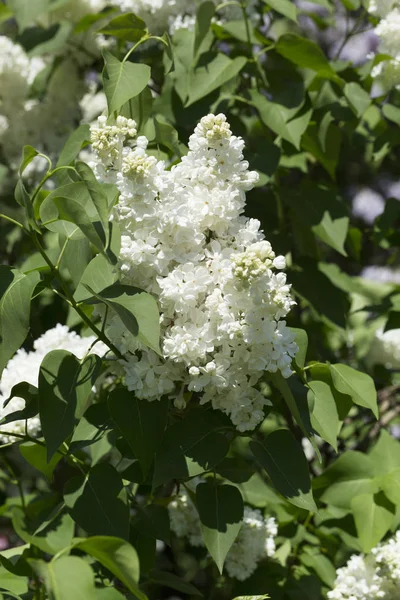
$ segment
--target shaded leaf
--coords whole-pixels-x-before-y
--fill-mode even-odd
[[[197,475],[212,468],[222,461],[229,449],[229,443],[223,431],[231,427],[230,420],[217,412],[194,409],[181,420],[167,429],[156,456],[153,486],[155,488],[173,479],[186,479],[191,476]]]
[[[184,593],[196,596],[202,596],[201,592],[197,588],[191,584],[185,581],[174,574],[166,571],[152,570],[149,575],[150,580],[164,587],[170,588]]]
[[[196,491],[196,503],[200,519],[203,538],[205,545],[216,563],[221,574],[222,572],[225,559],[240,530],[242,522],[244,509],[242,496],[238,488],[228,485],[217,485],[207,482],[198,484]]]
[[[316,512],[317,510],[311,489],[311,484],[307,461],[301,447],[288,430],[281,429],[273,432],[267,436],[263,443],[252,441],[250,444],[250,449],[257,460],[266,471],[277,489],[286,499],[294,505],[312,512]]]
[[[125,42],[137,43],[147,32],[147,28],[145,22],[139,17],[133,13],[125,13],[127,14],[119,15],[110,21],[97,32],[106,35],[110,35],[122,40]]]
[[[117,471],[110,464],[102,463],[93,467],[86,477],[78,476],[68,481],[64,490],[64,499],[72,518],[90,535],[106,535],[128,539],[129,527],[129,509],[126,492]]]
[[[98,374],[101,362],[97,355],[90,355],[81,362],[72,354],[64,350],[53,350],[45,356],[40,367],[39,380],[39,408],[43,435],[46,441],[49,462],[62,444],[73,432],[76,422],[83,414],[91,391]]]
[[[0,265],[0,375],[9,360],[24,342],[29,331],[30,309],[31,298],[33,294],[34,290],[40,279],[40,275],[36,270],[25,275],[15,269],[12,269],[4,265]]]
[[[149,470],[161,441],[167,423],[168,411],[168,401],[165,400],[150,402],[137,398],[133,392],[129,392],[126,388],[120,388],[111,392],[108,398],[108,404],[111,417],[126,440],[139,461],[145,476]]]

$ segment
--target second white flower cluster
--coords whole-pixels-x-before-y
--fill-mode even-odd
[[[298,348],[293,333],[283,320],[294,303],[284,273],[285,257],[276,255],[260,230],[260,221],[243,216],[247,191],[253,187],[259,177],[243,158],[244,141],[232,134],[225,115],[209,115],[202,119],[189,139],[189,153],[168,171],[164,163],[146,152],[148,141],[144,136],[136,137],[136,123],[119,116],[114,124],[108,124],[104,116],[92,128],[92,144],[96,157],[91,164],[100,182],[116,183],[121,195],[114,214],[121,230],[120,275],[124,283],[139,287],[157,296],[161,312],[162,336],[162,357],[140,345],[115,316],[108,319],[105,333],[129,359],[124,365],[127,385],[140,399],[155,400],[165,395],[173,395],[177,408],[184,408],[183,391],[201,393],[201,404],[208,403],[227,414],[239,431],[252,430],[264,419],[263,407],[269,403],[258,387],[266,371],[289,377],[292,373],[291,362]]]

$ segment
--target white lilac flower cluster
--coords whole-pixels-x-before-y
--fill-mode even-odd
[[[192,30],[194,28],[198,3],[185,0],[112,0],[111,3],[116,6],[123,12],[132,12],[144,20],[149,30],[152,34],[161,33],[166,30],[172,34],[179,29],[183,28]],[[222,9],[219,14],[221,21],[237,20],[243,17],[240,6],[233,4]],[[247,4],[247,13],[254,18],[255,10],[256,0],[250,0]],[[223,4],[218,0],[213,0],[216,5]]]
[[[106,0],[69,0],[69,1],[61,3],[60,7],[50,13],[52,20],[57,21],[62,19],[71,21],[74,23],[78,22],[87,15],[92,14],[96,14],[100,12],[111,3]]]
[[[393,58],[379,62],[373,69],[371,73],[372,77],[379,77],[386,89],[400,86],[400,10],[397,4],[396,0],[371,0],[369,8],[369,12],[381,18],[374,31],[379,38],[379,52]]]
[[[389,369],[400,370],[400,329],[391,329],[385,332],[382,326],[377,330],[366,358],[369,365],[379,364],[384,366]]]
[[[250,577],[256,569],[259,562],[265,558],[274,556],[275,550],[275,538],[277,534],[277,525],[274,517],[264,517],[259,509],[255,509],[245,506],[242,525],[238,535],[227,555],[224,565],[229,576],[242,581]],[[204,546],[201,530],[200,521],[197,511],[186,490],[181,490],[174,500],[168,505],[171,526],[171,530],[180,538],[186,538],[192,546]],[[199,481],[198,479],[194,481],[194,487]]]
[[[0,421],[11,413],[22,410],[25,406],[25,401],[21,398],[15,397],[10,400],[4,408],[3,404],[10,396],[13,387],[21,382],[26,382],[34,386],[38,385],[39,372],[41,363],[46,354],[53,350],[66,350],[72,353],[80,360],[85,356],[96,339],[94,336],[82,337],[75,332],[70,330],[65,326],[58,324],[57,326],[47,331],[34,342],[34,348],[30,353],[21,348],[8,363],[1,376],[0,383]],[[0,427],[11,435],[0,434],[1,443],[7,443],[16,439],[12,434],[25,434],[25,420],[17,420]],[[40,418],[36,416],[27,420],[27,431],[30,436],[37,436],[40,430]],[[101,341],[93,346],[91,352],[102,356],[107,352],[107,348]]]
[[[283,320],[294,303],[284,273],[285,257],[276,255],[260,230],[260,221],[243,217],[247,191],[252,188],[258,177],[243,159],[244,141],[232,134],[225,115],[205,116],[190,137],[188,154],[169,170],[153,156],[146,154],[147,138],[137,135],[134,121],[119,117],[114,125],[107,125],[105,117],[99,117],[97,127],[92,127],[92,147],[98,158],[91,164],[100,180],[117,183],[121,198],[115,209],[115,217],[121,229],[120,274],[124,282],[144,289],[157,297],[161,313],[163,358],[139,345],[137,339],[126,331],[117,317],[110,319],[106,326],[107,334],[123,353],[133,353],[124,367],[126,372],[125,384],[140,398],[155,400],[166,394],[175,395],[177,407],[182,407],[183,389],[201,393],[201,404],[211,402],[213,407],[227,413],[239,431],[252,430],[264,419],[263,407],[269,402],[257,387],[266,371],[273,373],[280,371],[285,378],[291,375],[291,361],[298,349],[292,332]]]
[[[394,537],[387,542],[379,545],[366,556],[359,555],[353,555],[345,566],[337,570],[337,576],[333,590],[327,593],[329,600],[373,600],[377,599],[390,600],[397,600],[400,596],[400,530]]]
[[[46,62],[40,58],[29,58],[22,47],[5,36],[0,36],[0,146],[6,149],[10,168],[15,169],[19,166],[22,145],[30,144],[40,151],[52,156],[56,155],[75,126],[79,122],[80,110],[78,101],[83,92],[77,68],[72,60],[63,60],[51,77],[44,99],[30,99],[31,87],[36,77],[46,66]],[[35,159],[30,166],[31,171],[36,167],[40,170],[41,161]]]
[[[380,194],[371,188],[363,187],[354,194],[352,202],[352,211],[354,216],[363,220],[368,224],[372,224],[378,216],[383,213],[385,205],[385,198]]]
[[[400,268],[393,268],[385,266],[369,265],[362,270],[360,274],[362,278],[381,283],[400,285]]]

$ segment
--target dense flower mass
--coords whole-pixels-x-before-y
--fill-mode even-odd
[[[369,10],[374,15],[382,17],[375,29],[375,33],[379,38],[379,53],[391,56],[391,59],[379,62],[373,69],[371,75],[374,77],[379,77],[385,87],[389,89],[400,85],[400,11],[396,4],[395,0],[374,0],[370,3]]]
[[[353,555],[343,568],[338,569],[334,589],[328,593],[329,600],[373,600],[377,599],[390,600],[398,600],[400,593],[400,530],[395,536],[386,543],[382,543],[372,550],[370,554],[366,556]]]
[[[21,348],[8,363],[2,374],[0,382],[0,420],[11,413],[22,410],[25,406],[25,402],[22,398],[14,397],[4,406],[4,402],[8,399],[14,386],[21,382],[26,382],[34,386],[38,385],[39,372],[41,363],[46,354],[53,350],[66,350],[74,354],[77,358],[82,359],[96,340],[95,336],[81,337],[74,331],[69,331],[68,327],[58,324],[57,326],[47,331],[34,342],[34,348],[30,353]],[[18,420],[1,427],[12,435],[0,434],[0,441],[7,443],[15,440],[12,433],[23,435],[25,431],[25,423],[27,423],[28,435],[35,436],[40,432],[40,418],[36,416],[26,420]],[[92,352],[100,356],[106,353],[107,349],[103,343],[99,342],[93,346]]]
[[[275,552],[275,538],[277,534],[277,526],[274,517],[264,517],[259,509],[255,509],[245,506],[242,525],[238,535],[227,555],[224,566],[230,577],[242,580],[249,578],[255,571],[259,562],[267,557],[272,557]],[[189,543],[194,546],[204,546],[201,530],[200,521],[197,511],[187,492],[181,490],[174,500],[168,506],[172,531],[179,537],[188,539]],[[200,481],[194,480],[194,488]]]
[[[136,137],[136,123],[119,116],[115,124],[107,124],[105,117],[99,117],[97,126],[92,128],[92,145],[98,159],[91,164],[100,181],[116,182],[121,197],[114,213],[121,229],[120,271],[124,282],[140,287],[157,296],[161,312],[163,360],[154,352],[144,350],[116,317],[109,319],[107,333],[121,351],[135,353],[125,365],[127,386],[140,398],[154,400],[174,392],[180,406],[182,395],[177,393],[185,387],[194,392],[202,392],[201,403],[211,402],[214,408],[226,412],[240,431],[254,429],[263,419],[263,408],[268,402],[257,387],[265,371],[282,373],[285,378],[291,375],[291,361],[297,350],[294,335],[283,320],[293,304],[284,272],[286,258],[276,255],[260,230],[260,221],[242,216],[245,205],[245,192],[252,188],[258,177],[257,173],[248,170],[248,164],[243,158],[244,140],[232,135],[224,114],[205,116],[189,140],[189,153],[168,171],[163,163],[146,153],[148,141],[144,136]]]
[[[400,271],[397,267],[396,269],[390,267],[374,265],[371,265],[364,268],[361,273],[361,277],[368,280],[375,281],[380,283],[384,283],[400,285]]]
[[[85,89],[80,80],[77,67],[73,60],[62,60],[50,77],[44,98],[31,98],[31,87],[37,76],[46,66],[46,62],[39,57],[30,58],[22,47],[5,36],[0,36],[0,144],[6,151],[9,167],[14,169],[18,167],[23,145],[28,144],[53,157],[59,152],[68,136],[79,121],[80,116],[79,99]],[[30,171],[36,169],[41,170],[41,162],[36,158],[30,166]]]
[[[391,329],[385,332],[383,328],[379,328],[376,332],[367,357],[368,362],[372,365],[377,364],[383,365],[387,368],[396,370],[400,369],[400,329]]]
[[[118,7],[122,12],[133,12],[145,21],[148,28],[151,33],[161,33],[167,29],[172,34],[180,28],[193,29],[195,23],[196,13],[199,5],[195,2],[187,2],[187,0],[112,0],[111,4]],[[223,20],[230,20],[243,18],[240,6],[233,4],[223,8],[220,15]],[[255,0],[249,0],[247,9],[250,14],[254,11]],[[217,0],[213,0],[216,5],[223,4]]]

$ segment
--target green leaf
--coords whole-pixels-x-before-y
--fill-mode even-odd
[[[30,49],[29,55],[32,57],[47,55],[55,55],[65,50],[65,45],[73,30],[73,24],[67,20],[63,20],[58,23],[53,24],[45,30],[42,28],[34,28],[40,32],[40,33],[34,47]]]
[[[349,104],[359,118],[365,113],[366,109],[370,106],[372,101],[370,96],[358,83],[354,82],[350,82],[345,85],[343,90],[345,96],[349,103]],[[383,109],[386,107],[384,105]]]
[[[311,485],[308,464],[301,447],[288,430],[281,429],[273,432],[267,436],[263,443],[252,441],[250,444],[250,449],[257,460],[266,471],[277,489],[286,499],[294,505],[312,512],[317,512],[317,508],[315,504],[311,489]]]
[[[246,58],[242,56],[231,59],[224,54],[219,53],[213,60],[206,65],[198,67],[190,76],[189,85],[189,96],[185,106],[190,106],[202,98],[219,88],[230,80],[237,76],[247,62]]]
[[[97,597],[94,578],[94,574],[88,563],[84,560],[75,556],[62,556],[56,560],[46,564],[43,560],[33,559],[27,559],[38,576],[43,579],[50,600],[91,600],[96,600]]]
[[[306,357],[308,345],[308,336],[306,331],[302,329],[292,327],[291,330],[295,335],[295,341],[299,348],[299,349],[294,358],[294,361],[298,367],[298,368],[303,369],[305,365],[306,361]]]
[[[16,185],[14,192],[14,197],[17,203],[24,208],[25,212],[26,218],[29,224],[34,230],[39,231],[34,217],[34,211],[31,199],[27,191],[23,182],[22,178],[19,178]]]
[[[36,270],[25,275],[17,270],[8,267],[4,265],[0,265],[0,375],[9,360],[24,342],[29,331],[30,311],[31,298],[36,287],[40,279],[40,275]]]
[[[248,481],[254,473],[254,469],[252,467],[248,462],[241,458],[237,457],[227,457],[219,463],[215,470],[220,475],[224,478],[234,483],[242,483]]]
[[[78,424],[72,437],[69,449],[72,454],[79,450],[88,447],[91,455],[92,465],[96,464],[104,455],[114,447],[110,443],[108,434],[111,420],[108,412],[108,408],[106,402],[98,402],[90,406],[85,412]]]
[[[196,57],[201,47],[203,41],[210,29],[211,24],[215,11],[215,3],[210,0],[201,3],[197,11],[195,27],[194,54]]]
[[[345,329],[347,325],[347,321],[350,304],[348,294],[344,292],[331,282],[331,280],[320,270],[319,265],[312,260],[301,260],[302,269],[290,270],[288,275],[288,279],[291,283],[293,287],[293,291],[316,311],[326,321],[330,324]]]
[[[336,570],[329,558],[320,553],[319,549],[305,545],[304,551],[300,556],[300,562],[315,571],[322,582],[330,588],[333,588],[336,577]]]
[[[78,286],[74,294],[74,299],[78,302],[84,302],[92,297],[92,293],[87,289],[89,288],[98,293],[114,284],[117,278],[116,270],[103,255],[98,255],[92,259],[85,269],[83,273]]]
[[[103,187],[97,180],[91,168],[82,161],[77,161],[75,167],[79,175],[86,185],[89,194],[96,209],[105,234],[105,247],[107,248],[109,241],[109,226],[108,224],[109,220],[108,199]]]
[[[221,574],[226,556],[228,553],[240,530],[242,522],[244,509],[242,496],[238,488],[228,485],[217,485],[207,482],[198,484],[196,491],[196,503],[200,519],[203,538],[205,544],[216,564]]]
[[[230,20],[222,23],[218,23],[218,27],[222,27],[223,31],[228,33],[231,37],[244,43],[248,43],[248,34],[245,21],[243,20]],[[260,37],[257,37],[257,31],[250,26],[250,40],[252,44],[260,44]],[[266,43],[266,38],[263,38],[263,43]]]
[[[300,141],[309,124],[312,113],[312,109],[303,108],[297,115],[293,116],[293,110],[288,108],[282,104],[275,102],[269,100],[259,92],[254,89],[250,91],[251,102],[259,112],[262,122],[270,129],[280,137],[294,145],[298,150],[300,147]]]
[[[70,237],[65,237],[60,234],[60,251],[65,243],[66,243],[61,263],[62,266],[67,268],[74,286],[77,287],[93,255],[91,250],[89,240],[85,237],[80,237],[80,239],[73,239]]]
[[[103,9],[100,13],[96,14],[87,14],[78,21],[75,26],[74,31],[75,35],[76,33],[87,32],[96,22],[103,21],[109,17],[113,14],[118,12],[117,6]]]
[[[318,73],[319,76],[339,82],[341,81],[329,63],[329,61],[320,48],[315,42],[291,33],[288,33],[281,36],[278,40],[275,46],[275,50],[284,57],[300,67],[310,69]]]
[[[129,508],[126,491],[123,486],[122,481],[116,470],[106,462],[93,466],[86,477],[78,476],[68,481],[64,490],[64,499],[72,518],[90,535],[107,535],[128,540],[129,528]]]
[[[342,134],[340,128],[334,122],[330,121],[326,123],[326,129],[323,144],[319,138],[317,124],[313,123],[309,126],[302,139],[302,147],[313,155],[319,161],[329,174],[334,181],[335,178],[337,165],[339,159],[342,142]],[[325,224],[325,228],[331,229],[333,224],[329,212],[324,215]],[[333,236],[330,236],[330,245],[336,243]],[[330,113],[327,113],[321,124],[323,126],[325,117],[330,117]],[[343,248],[340,252],[344,253]]]
[[[33,2],[26,2],[26,0],[8,0],[8,4],[14,15],[20,31],[21,32],[28,27],[33,25],[37,17],[41,15],[47,11],[49,6],[49,0],[36,0]]]
[[[0,24],[12,18],[13,14],[10,8],[11,7],[9,7],[2,4],[0,6]]]
[[[54,495],[50,495],[34,503],[29,504],[25,512],[21,507],[14,507],[12,514],[12,524],[15,531],[18,536],[27,543],[33,545],[47,554],[54,555],[62,550],[71,543],[74,533],[74,524],[70,516],[65,512],[62,504],[58,503],[58,498],[54,498]]]
[[[229,443],[222,431],[231,429],[230,421],[223,415],[213,411],[206,411],[202,409],[193,409],[184,418],[167,429],[156,456],[155,469],[153,483],[153,489],[173,479],[185,479],[199,474],[214,467],[222,461],[229,449]]]
[[[284,202],[289,205],[295,217],[316,235],[322,241],[344,256],[347,256],[344,246],[347,235],[349,223],[349,218],[347,209],[337,195],[335,190],[326,186],[320,185],[316,185],[310,182],[306,182],[297,190],[291,190],[283,196]]]
[[[392,437],[388,431],[382,430],[378,441],[369,453],[369,457],[373,462],[378,482],[380,487],[391,502],[397,506],[400,505],[400,443]]]
[[[194,32],[187,29],[178,29],[173,36],[172,42],[174,65],[174,69],[170,76],[170,78],[173,82],[174,87],[183,104],[187,100],[189,89],[189,74],[192,69],[194,58],[193,54],[194,48]],[[168,59],[168,66],[171,61]]]
[[[39,374],[39,407],[42,430],[47,446],[48,460],[50,461],[63,442],[72,434],[77,420],[79,420],[83,414],[93,386],[98,374],[101,361],[97,355],[90,355],[81,362],[72,354],[64,350],[54,350],[47,354],[42,361]]]
[[[400,467],[388,473],[379,478],[379,486],[386,496],[396,507],[400,506]]]
[[[145,87],[142,92],[135,97],[131,99],[125,104],[122,107],[119,114],[128,118],[134,119],[137,124],[138,133],[141,133],[152,114],[153,104],[153,99],[151,91],[148,87]]]
[[[22,155],[22,159],[18,171],[20,176],[21,176],[26,168],[39,153],[36,149],[29,145],[25,145],[23,148]]]
[[[337,437],[340,427],[339,417],[334,396],[329,385],[322,381],[310,381],[308,385],[310,389],[309,396],[311,396],[314,402],[313,409],[311,413],[311,423],[317,433],[337,451]]]
[[[137,553],[133,546],[124,540],[115,537],[96,536],[74,543],[74,547],[85,552],[93,557],[116,576],[135,596],[141,600],[145,600],[146,596],[139,590],[138,585],[140,576],[139,563]]]
[[[333,383],[336,389],[343,394],[349,395],[355,404],[367,408],[369,408],[378,419],[379,414],[377,402],[377,395],[373,379],[369,375],[360,372],[344,364],[334,364],[330,366]]]
[[[61,152],[57,163],[57,167],[64,166],[69,166],[76,159],[82,148],[90,142],[90,126],[87,124],[81,124],[68,138]],[[72,180],[68,174],[68,170],[57,171],[57,177],[60,184],[64,184],[68,183]]]
[[[170,522],[168,510],[165,506],[160,506],[156,504],[150,504],[142,508],[140,508],[131,522],[131,524],[139,534],[150,536],[157,540],[161,540],[170,546],[171,542],[171,537]]]
[[[103,80],[104,90],[107,98],[108,110],[110,115],[117,111],[127,102],[142,92],[149,82],[151,75],[151,70],[149,66],[142,64],[135,64],[127,61],[122,63],[108,51],[104,51],[103,55],[105,63],[105,67],[103,73]]]
[[[28,578],[24,577],[11,573],[2,567],[0,567],[0,590],[2,591],[6,590],[6,595],[4,596],[8,599],[10,597],[22,600],[20,596],[13,594],[18,594],[25,595],[28,591]],[[0,598],[4,598],[1,594]]]
[[[185,581],[172,573],[166,571],[152,570],[149,575],[150,581],[154,582],[164,587],[170,588],[192,596],[202,596],[201,592],[197,588],[191,584]]]
[[[4,402],[4,407],[6,407],[13,397],[17,397],[25,400],[25,408],[8,414],[0,420],[0,425],[7,424],[17,420],[23,420],[28,419],[37,415],[39,411],[38,404],[38,391],[36,387],[26,382],[22,382],[12,387],[10,396]]]
[[[163,60],[165,72],[166,75],[174,71],[175,67],[173,50],[171,38],[166,30],[160,39],[164,45],[165,49]]]
[[[351,11],[356,10],[359,8],[360,8],[361,4],[360,0],[341,0],[341,1],[343,5],[346,9]]]
[[[157,303],[155,299],[152,295],[132,286],[116,283],[103,290],[99,293],[96,293],[88,287],[95,297],[85,301],[88,303],[96,303],[96,300],[103,302],[116,312],[123,323],[132,334],[136,336],[145,345],[161,356],[160,345],[159,347],[160,335],[159,312]]]
[[[398,126],[400,123],[400,108],[388,103],[387,103],[383,105],[382,110],[383,115],[389,120],[397,124]]]
[[[309,438],[311,432],[310,430],[309,415],[302,414],[289,385],[287,380],[279,373],[270,374],[270,378],[274,386],[280,391],[291,413],[295,419],[304,435]]]
[[[145,477],[153,461],[157,450],[161,442],[167,422],[168,414],[168,403],[165,399],[160,401],[149,402],[142,399],[138,399],[133,392],[129,392],[126,388],[120,388],[111,392],[108,398],[109,411],[111,416],[117,427],[130,446],[134,454],[138,459],[142,468]]]
[[[380,494],[373,495],[368,493],[355,496],[351,502],[351,506],[361,547],[363,552],[367,553],[379,543],[391,527],[394,519],[394,507]]]
[[[102,225],[98,220],[98,214],[93,202],[87,186],[84,181],[64,185],[55,190],[47,196],[40,208],[40,217],[43,223],[49,230],[63,233],[70,234],[77,226],[88,239],[100,252],[104,252],[106,240],[106,233]],[[73,224],[67,231],[62,221]]]
[[[164,146],[173,152],[177,156],[181,159],[181,153],[179,145],[178,133],[174,127],[167,123],[161,122],[156,118],[154,118],[155,137],[154,141]]]
[[[294,3],[290,0],[262,0],[274,10],[280,14],[297,23],[297,9]]]
[[[313,486],[314,490],[324,490],[320,495],[320,500],[325,503],[341,508],[350,509],[352,499],[356,496],[366,494],[375,494],[379,489],[379,482],[374,476],[374,463],[369,456],[356,451],[348,451],[342,455],[326,469],[324,473],[313,480]]]
[[[108,24],[100,29],[98,33],[107,35],[111,35],[126,42],[136,43],[145,36],[148,32],[145,22],[133,13],[125,13],[127,14],[120,15],[111,20]]]
[[[388,431],[382,429],[378,441],[369,453],[369,458],[374,462],[376,475],[381,475],[390,473],[399,468],[400,464],[400,443],[392,437]]]
[[[34,442],[26,442],[19,445],[19,450],[21,454],[28,463],[36,469],[44,474],[47,479],[51,480],[55,468],[62,458],[62,454],[56,452],[49,463],[47,460],[47,451],[45,447]]]

